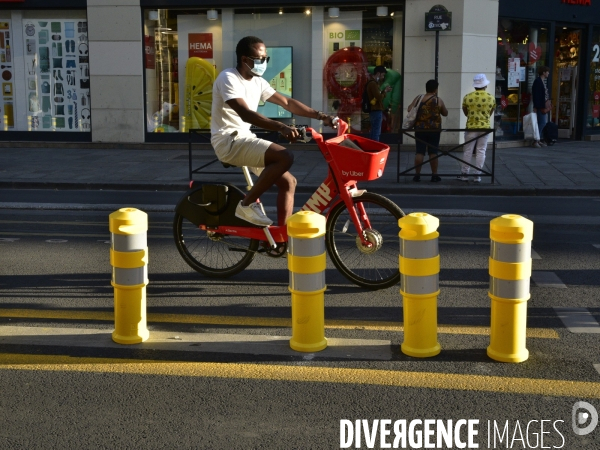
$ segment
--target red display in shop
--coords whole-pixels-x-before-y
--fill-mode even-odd
[[[600,116],[600,105],[593,105],[592,108],[592,114],[593,118],[599,118]]]
[[[600,101],[600,91],[595,91],[593,95],[594,101]]]
[[[324,80],[328,90],[334,97],[340,100],[340,105],[337,112],[338,115],[348,115],[358,112],[361,108],[362,92],[367,81],[368,77],[367,67],[368,63],[367,59],[360,47],[347,47],[337,51],[331,55],[325,65],[324,72]]]
[[[213,33],[190,33],[188,36],[189,57],[197,57],[205,59],[213,59]]]
[[[504,109],[508,106],[508,102],[506,96],[502,95],[501,99],[500,100],[500,104],[502,108],[503,109]]]
[[[541,59],[542,54],[542,50],[540,46],[536,47],[534,43],[530,41],[529,46],[529,64],[531,65]]]

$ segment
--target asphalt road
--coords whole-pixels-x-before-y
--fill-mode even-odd
[[[166,335],[174,345],[160,349],[111,345],[86,346],[77,330],[99,330],[110,343],[113,289],[110,283],[108,211],[0,209],[0,328],[16,327],[48,341],[37,344],[0,340],[0,448],[196,448],[219,449],[252,448],[340,448],[340,420],[366,420],[370,431],[375,419],[407,420],[407,434],[411,420],[476,420],[474,441],[482,448],[535,448],[600,449],[600,428],[581,437],[571,430],[573,403],[584,399],[600,411],[600,335],[592,325],[581,334],[568,330],[554,308],[578,308],[600,323],[600,253],[599,200],[594,198],[406,197],[396,202],[406,209],[446,212],[440,219],[441,291],[438,300],[438,339],[443,351],[435,358],[415,359],[401,353],[403,312],[398,286],[373,293],[353,286],[328,263],[325,317],[327,339],[360,339],[371,343],[371,352],[355,358],[337,354],[243,351],[249,338],[289,336],[290,298],[286,260],[257,257],[247,270],[228,280],[210,280],[194,272],[183,262],[172,243],[171,213],[150,212],[148,309],[149,333]],[[488,291],[489,217],[452,213],[465,210],[524,214],[534,221],[534,274],[528,306],[528,360],[518,364],[498,363],[488,358],[490,307]],[[172,205],[172,193],[91,193],[39,191],[0,191],[0,202],[47,203],[118,203]],[[188,336],[206,339],[218,335],[220,348],[203,341],[192,351],[177,344]],[[54,344],[51,330],[73,329],[72,345]],[[363,429],[360,447],[353,440],[352,448],[381,448],[381,435],[371,447]],[[426,448],[408,441],[404,447],[399,439],[399,448]],[[459,429],[460,440],[467,442],[466,425]],[[427,448],[459,448],[442,445]]]

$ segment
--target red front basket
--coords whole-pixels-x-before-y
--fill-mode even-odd
[[[336,166],[340,169],[343,181],[364,181],[373,180],[382,177],[389,151],[389,146],[382,143],[359,136],[350,134],[345,134],[334,138],[328,139],[325,143],[332,159]],[[347,139],[349,139],[354,143],[358,145],[362,150],[353,149],[338,144]]]

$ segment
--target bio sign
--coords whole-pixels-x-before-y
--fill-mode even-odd
[[[425,31],[447,31],[451,30],[452,17],[452,13],[447,10],[443,5],[434,5],[429,11],[425,13]]]

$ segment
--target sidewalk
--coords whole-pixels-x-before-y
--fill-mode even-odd
[[[402,176],[397,183],[397,146],[392,146],[384,175],[378,180],[360,184],[369,190],[384,193],[402,192],[407,194],[520,195],[600,196],[600,143],[583,141],[562,141],[551,147],[537,148],[526,147],[496,149],[494,185],[489,177],[483,177],[481,184],[460,182],[456,177],[460,170],[458,161],[448,156],[441,156],[439,166],[442,182],[430,183],[430,169],[428,164],[423,167],[421,182],[412,182],[412,176]],[[46,189],[122,189],[145,190],[185,190],[188,185],[188,151],[180,148],[173,150],[43,148],[0,148],[0,188]],[[290,146],[296,156],[292,172],[298,179],[298,192],[313,192],[325,178],[327,167],[316,146],[309,144],[295,144]],[[243,178],[239,169],[225,169],[217,162],[205,170],[219,171],[223,174],[196,174],[193,179],[211,181],[227,181],[242,185]],[[194,150],[194,169],[215,159],[212,150],[207,146]],[[400,152],[400,172],[414,166],[414,152]],[[492,171],[492,149],[490,144],[486,157],[486,169]],[[455,156],[462,159],[462,152],[455,152]]]

